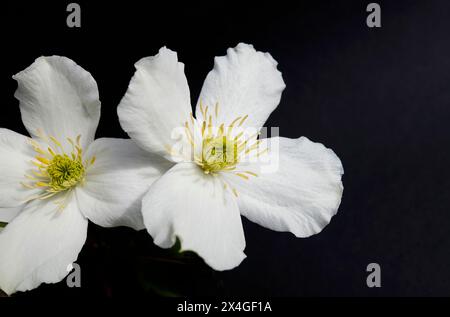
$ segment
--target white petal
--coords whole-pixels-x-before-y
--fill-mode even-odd
[[[87,233],[87,221],[79,211],[75,199],[68,199],[66,207],[59,211],[54,198],[46,200],[35,200],[26,205],[23,210],[0,234],[0,289],[9,294],[19,291],[30,290],[37,287],[42,283],[55,283],[60,281],[68,274],[67,267],[75,261],[85,241]]]
[[[7,129],[0,129],[0,208],[7,207],[14,207],[22,205],[26,200],[26,199],[34,194],[33,190],[28,189],[20,184],[26,180],[24,175],[33,168],[31,161],[33,158],[34,152],[29,142],[29,138]]]
[[[238,117],[249,116],[243,126],[258,129],[263,126],[265,122],[271,113],[279,104],[282,92],[285,87],[281,74],[277,69],[277,62],[273,59],[269,53],[258,52],[250,45],[240,43],[237,47],[228,49],[226,56],[216,57],[214,68],[207,76],[202,89],[199,100],[205,106],[215,109],[216,102],[219,104],[219,110],[217,124],[224,123],[228,125]],[[199,105],[197,103],[196,114],[196,118],[203,120]]]
[[[14,207],[0,208],[0,222],[8,223],[16,217],[22,210],[24,206],[22,205],[20,206]]]
[[[24,125],[32,136],[38,136],[43,133],[63,140],[67,137],[75,138],[81,134],[81,143],[83,147],[93,141],[100,115],[100,104],[97,85],[91,74],[66,57],[53,56],[51,57],[39,57],[31,66],[12,77],[18,81],[18,88],[14,96],[20,101],[20,108]]]
[[[343,171],[342,164],[334,152],[321,144],[312,142],[304,137],[298,139],[276,138],[272,139],[279,142],[279,156],[278,167],[269,172],[269,165],[266,166],[266,173],[261,173],[256,177],[252,177],[248,180],[242,180],[235,176],[226,177],[236,188],[238,192],[238,202],[241,213],[250,220],[270,229],[278,231],[290,231],[298,237],[306,237],[320,232],[330,221],[332,216],[336,214],[341,200],[343,189],[341,178]],[[277,156],[273,150],[271,155]]]
[[[94,164],[88,168],[84,185],[77,187],[77,198],[82,213],[93,222],[103,227],[126,226],[139,230],[144,228],[141,211],[141,203],[142,197],[148,190],[151,184],[172,166],[173,164],[159,156],[150,154],[139,148],[132,140],[120,139],[102,138],[94,141],[90,146],[86,154],[86,158],[96,157]]]
[[[178,128],[183,127],[184,122],[188,120],[191,112],[189,87],[184,72],[184,64],[179,62],[176,53],[164,47],[160,49],[159,54],[144,58],[135,64],[136,71],[130,83],[127,91],[118,108],[118,114],[122,128],[134,139],[139,146],[148,151],[168,157],[167,146],[173,144],[172,134]]]
[[[155,244],[165,248],[172,246],[178,235],[183,250],[190,250],[195,252],[204,259],[206,263],[216,270],[223,270],[235,268],[245,257],[243,251],[245,247],[245,239],[239,212],[235,200],[228,191],[224,191],[223,186],[218,177],[206,176],[199,167],[191,163],[181,163],[176,165],[162,177],[154,183],[143,199],[143,210],[144,222],[148,231],[153,238]]]

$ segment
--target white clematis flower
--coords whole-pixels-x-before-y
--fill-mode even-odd
[[[0,233],[0,288],[8,294],[32,289],[43,283],[54,283],[60,281],[68,274],[67,269],[76,259],[86,239],[88,219],[101,226],[129,226],[136,229],[144,228],[140,211],[142,195],[148,190],[148,186],[166,169],[165,162],[158,163],[158,158],[139,149],[132,140],[105,138],[93,140],[100,116],[100,105],[97,84],[90,74],[67,57],[39,57],[30,67],[12,77],[18,81],[18,88],[15,95],[19,102],[23,123],[32,137],[27,137],[6,129],[0,129],[0,221],[9,223]]]
[[[177,53],[163,47],[156,56],[141,59],[136,65],[136,72],[118,108],[118,113],[122,127],[139,146],[149,152],[158,154],[176,164],[152,185],[143,200],[142,208],[145,226],[157,245],[166,248],[172,246],[179,236],[183,250],[196,251],[214,270],[234,269],[244,258],[245,239],[240,214],[265,227],[279,231],[290,231],[298,237],[306,237],[319,232],[329,223],[332,216],[337,212],[343,190],[341,179],[343,172],[342,164],[333,151],[304,137],[297,139],[278,138],[258,139],[258,133],[270,114],[278,105],[285,85],[275,60],[267,53],[257,52],[251,45],[239,44],[236,48],[228,50],[227,56],[215,58],[215,67],[207,76],[196,107],[195,117],[191,114],[190,95],[184,71],[184,65],[177,60]],[[278,168],[268,167],[263,157],[276,158]]]

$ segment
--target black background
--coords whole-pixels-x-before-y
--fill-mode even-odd
[[[159,48],[164,45],[178,52],[179,59],[184,62],[194,104],[207,73],[213,67],[213,57],[225,54],[227,48],[245,42],[253,44],[257,50],[270,52],[278,62],[286,85],[280,105],[267,122],[267,126],[280,126],[280,135],[295,138],[304,135],[333,149],[341,159],[345,168],[343,200],[338,213],[321,233],[308,239],[297,239],[291,234],[270,231],[244,219],[248,256],[238,268],[225,272],[214,272],[191,254],[180,260],[154,246],[146,232],[136,232],[126,228],[104,229],[90,223],[87,242],[78,260],[82,270],[82,288],[68,289],[64,281],[56,285],[48,285],[18,296],[67,295],[127,296],[180,294],[187,295],[308,296],[450,296],[450,167],[450,37],[450,3],[446,1],[381,1],[382,28],[372,30],[366,26],[366,6],[370,1],[332,1],[314,0],[287,6],[280,2],[250,4],[243,1],[181,5],[174,2],[161,7],[161,2],[81,2],[82,28],[73,30],[66,26],[66,6],[70,1],[62,1],[58,4],[1,3],[1,105],[0,126],[26,134],[20,118],[18,103],[13,96],[17,84],[10,77],[28,66],[40,55],[64,55],[74,60],[93,75],[99,86],[103,111],[96,137],[127,137],[118,124],[116,108],[134,72],[133,64],[142,57],[156,54]],[[366,266],[372,262],[380,263],[382,271],[382,287],[377,289],[366,287]]]

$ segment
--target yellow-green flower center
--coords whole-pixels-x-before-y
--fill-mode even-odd
[[[189,146],[189,151],[184,151],[184,146],[166,144],[165,146],[169,155],[177,159],[186,160],[192,160],[202,169],[204,173],[213,176],[217,176],[223,173],[229,173],[245,180],[258,176],[254,171],[238,169],[245,166],[243,163],[251,157],[255,159],[268,152],[268,148],[261,149],[260,145],[261,141],[257,139],[260,132],[250,129],[245,130],[243,126],[249,116],[245,115],[237,117],[229,123],[225,123],[220,120],[219,111],[219,104],[217,103],[212,111],[208,106],[204,107],[200,101],[199,106],[200,113],[196,119],[191,112],[187,121],[184,122],[184,140],[188,141],[184,144]],[[237,190],[229,185],[223,176],[218,179],[222,181],[225,189],[230,188],[233,193],[237,196]]]
[[[58,154],[54,156],[47,168],[47,173],[50,179],[49,186],[55,191],[63,191],[69,189],[73,187],[83,180],[85,173],[85,169],[81,160],[82,159],[77,158],[73,159],[66,155],[67,154],[61,155]]]
[[[27,201],[38,199],[47,199],[59,193],[67,191],[84,182],[86,170],[95,162],[95,156],[83,161],[83,152],[80,143],[80,135],[74,140],[68,137],[67,140],[72,148],[68,155],[62,144],[55,137],[42,135],[40,139],[44,142],[40,143],[30,138],[30,143],[34,150],[37,154],[31,163],[36,167],[30,173],[25,175],[27,181],[21,183],[24,187],[35,190],[38,189],[41,191],[27,199]],[[59,204],[60,208],[64,208],[64,198]],[[41,144],[48,144],[47,149]]]
[[[233,139],[223,135],[224,136],[212,137],[203,139],[201,165],[206,174],[213,173],[223,170],[230,167],[234,167],[238,162],[238,143]]]

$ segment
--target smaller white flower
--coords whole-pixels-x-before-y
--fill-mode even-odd
[[[343,171],[342,164],[333,151],[304,137],[297,139],[280,138],[258,139],[258,133],[270,114],[278,105],[285,85],[275,60],[267,53],[257,52],[251,45],[239,44],[236,48],[228,50],[227,56],[216,58],[214,68],[206,77],[195,112],[195,117],[191,112],[190,95],[183,64],[179,62],[175,52],[162,47],[156,56],[141,59],[135,66],[137,70],[118,108],[119,119],[123,128],[138,145],[150,153],[158,154],[176,164],[151,186],[143,201],[142,209],[145,226],[157,245],[167,248],[175,243],[176,237],[180,237],[182,249],[196,252],[212,267],[217,270],[230,269],[240,264],[244,257],[245,241],[240,214],[267,228],[279,231],[290,231],[298,237],[306,237],[319,232],[326,226],[339,207],[343,189],[341,178]],[[278,168],[267,168],[262,159],[266,157],[278,157]],[[271,144],[278,144],[278,151],[271,148]]]
[[[0,288],[8,294],[32,289],[43,283],[56,283],[67,275],[67,267],[75,261],[86,239],[88,219],[99,225],[108,227],[125,225],[137,229],[144,228],[140,212],[142,196],[152,182],[168,167],[166,163],[158,164],[159,159],[139,149],[131,140],[104,138],[93,140],[100,116],[100,104],[96,82],[91,75],[68,58],[55,56],[38,58],[31,66],[13,77],[19,82],[15,96],[20,102],[20,108],[24,124],[31,136],[27,137],[6,129],[0,129],[0,222],[10,222],[0,233]]]

